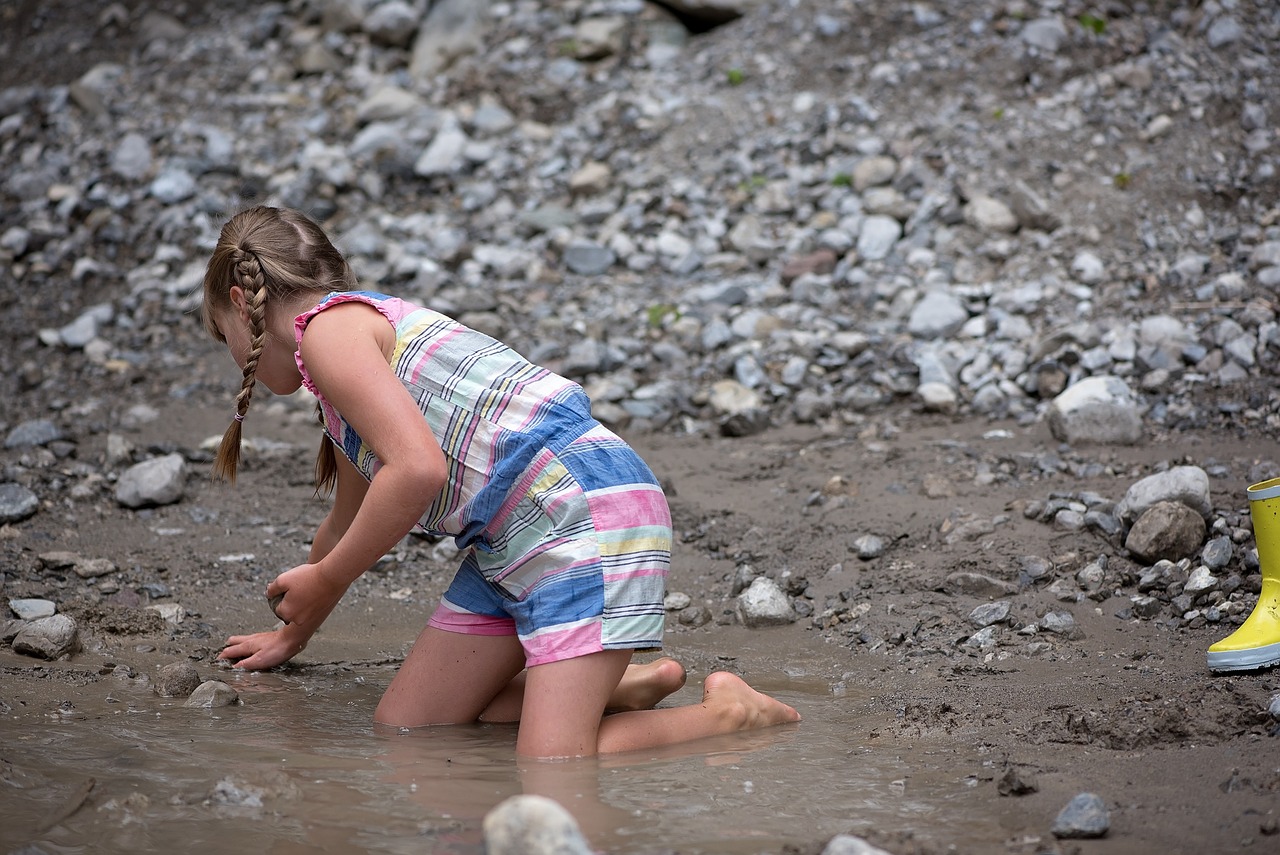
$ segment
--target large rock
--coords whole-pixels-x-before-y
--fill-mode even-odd
[[[1070,386],[1055,398],[1048,411],[1048,425],[1054,437],[1060,441],[1070,443],[1104,443],[1132,445],[1138,442],[1143,436],[1142,420],[1138,402],[1128,385],[1118,377],[1102,375],[1086,378]]]
[[[32,621],[22,628],[14,638],[12,645],[15,652],[39,657],[49,661],[76,652],[80,647],[78,626],[74,620],[66,615],[56,614]]]
[[[1132,522],[1156,504],[1163,502],[1178,502],[1191,508],[1207,518],[1212,514],[1209,476],[1200,466],[1173,466],[1168,470],[1150,475],[1132,484],[1117,506],[1115,513],[1117,517],[1126,522]]]
[[[119,503],[130,508],[142,508],[171,504],[178,501],[183,497],[185,489],[186,465],[181,453],[174,453],[142,462],[129,468],[120,478],[116,488],[116,498]]]
[[[565,808],[549,798],[535,795],[518,795],[506,799],[491,810],[484,818],[483,825],[486,852],[490,855],[590,855],[593,851],[583,836],[578,824]]]
[[[1198,512],[1179,502],[1160,502],[1145,511],[1134,524],[1125,540],[1125,548],[1139,558],[1152,563],[1162,559],[1174,561],[1193,555],[1200,550],[1204,542],[1206,527],[1204,519]]]

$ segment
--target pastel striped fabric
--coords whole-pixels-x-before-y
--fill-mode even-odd
[[[416,400],[451,466],[447,485],[418,524],[427,531],[455,537],[459,548],[471,550],[433,623],[456,631],[497,632],[493,620],[512,620],[533,665],[597,650],[660,646],[663,622],[662,600],[671,547],[670,515],[657,479],[628,445],[591,418],[589,401],[577,384],[528,362],[508,347],[441,314],[385,295],[362,291],[333,293],[294,322],[299,342],[311,318],[324,309],[354,300],[375,307],[395,327],[397,343],[390,366]],[[382,463],[316,388],[299,358],[304,384],[320,401],[326,432],[364,476],[372,480]]]

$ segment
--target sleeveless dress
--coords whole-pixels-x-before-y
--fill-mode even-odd
[[[299,345],[311,318],[334,306],[356,301],[373,307],[392,325],[397,340],[389,365],[413,399],[443,450],[449,468],[447,483],[417,524],[429,533],[454,537],[465,558],[430,622],[435,627],[454,632],[519,635],[529,667],[604,650],[660,648],[664,624],[663,597],[671,550],[671,521],[666,499],[655,476],[630,446],[591,417],[589,400],[579,385],[529,362],[503,343],[429,309],[371,291],[334,292],[294,320]],[[327,436],[364,477],[372,481],[383,463],[315,386],[299,353],[297,360],[305,387],[318,398]]]

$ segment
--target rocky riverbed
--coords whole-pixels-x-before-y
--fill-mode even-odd
[[[1082,4],[1070,0],[886,3],[791,0],[508,2],[317,0],[196,6],[56,1],[5,8],[0,59],[0,303],[3,307],[0,572],[11,613],[3,653],[6,744],[130,685],[140,706],[233,677],[214,660],[225,635],[262,625],[264,581],[299,559],[324,507],[309,490],[314,415],[305,397],[254,402],[245,473],[236,489],[209,483],[210,439],[225,427],[237,378],[228,358],[203,336],[196,307],[205,258],[227,213],[260,200],[300,207],[327,224],[367,286],[431,304],[585,384],[599,417],[636,442],[670,490],[680,541],[668,599],[671,646],[698,677],[719,666],[822,685],[801,707],[807,723],[853,703],[865,722],[851,741],[956,755],[949,772],[1003,832],[978,841],[905,820],[847,826],[888,851],[1084,851],[1118,842],[1129,851],[1267,849],[1275,840],[1280,679],[1273,673],[1212,677],[1203,652],[1247,617],[1261,585],[1244,487],[1276,474],[1280,182],[1278,162],[1280,12],[1264,0]],[[360,583],[289,676],[355,665],[385,675],[448,580],[453,546],[411,537]],[[40,807],[56,756],[0,756],[16,808]],[[814,852],[851,844],[799,823],[783,847]],[[47,830],[4,823],[6,846],[38,845]],[[232,698],[210,685],[200,704]]]

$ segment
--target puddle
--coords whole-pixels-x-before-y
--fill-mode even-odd
[[[993,817],[983,818],[969,782],[955,776],[960,748],[931,755],[899,740],[868,739],[865,696],[833,697],[826,680],[780,676],[757,685],[801,710],[805,722],[653,752],[558,763],[516,761],[514,727],[506,724],[437,728],[405,735],[372,728],[369,717],[391,672],[377,671],[363,679],[353,673],[224,675],[240,693],[244,705],[216,710],[187,709],[142,687],[114,686],[110,678],[74,693],[74,711],[30,710],[16,705],[0,719],[0,842],[5,852],[34,843],[44,852],[205,851],[423,853],[483,854],[481,823],[485,812],[509,796],[528,791],[554,798],[574,813],[594,848],[610,852],[752,853],[781,851],[785,844],[813,845],[839,833],[879,828],[959,844],[1002,837]],[[700,690],[690,685],[672,700],[694,702]]]

